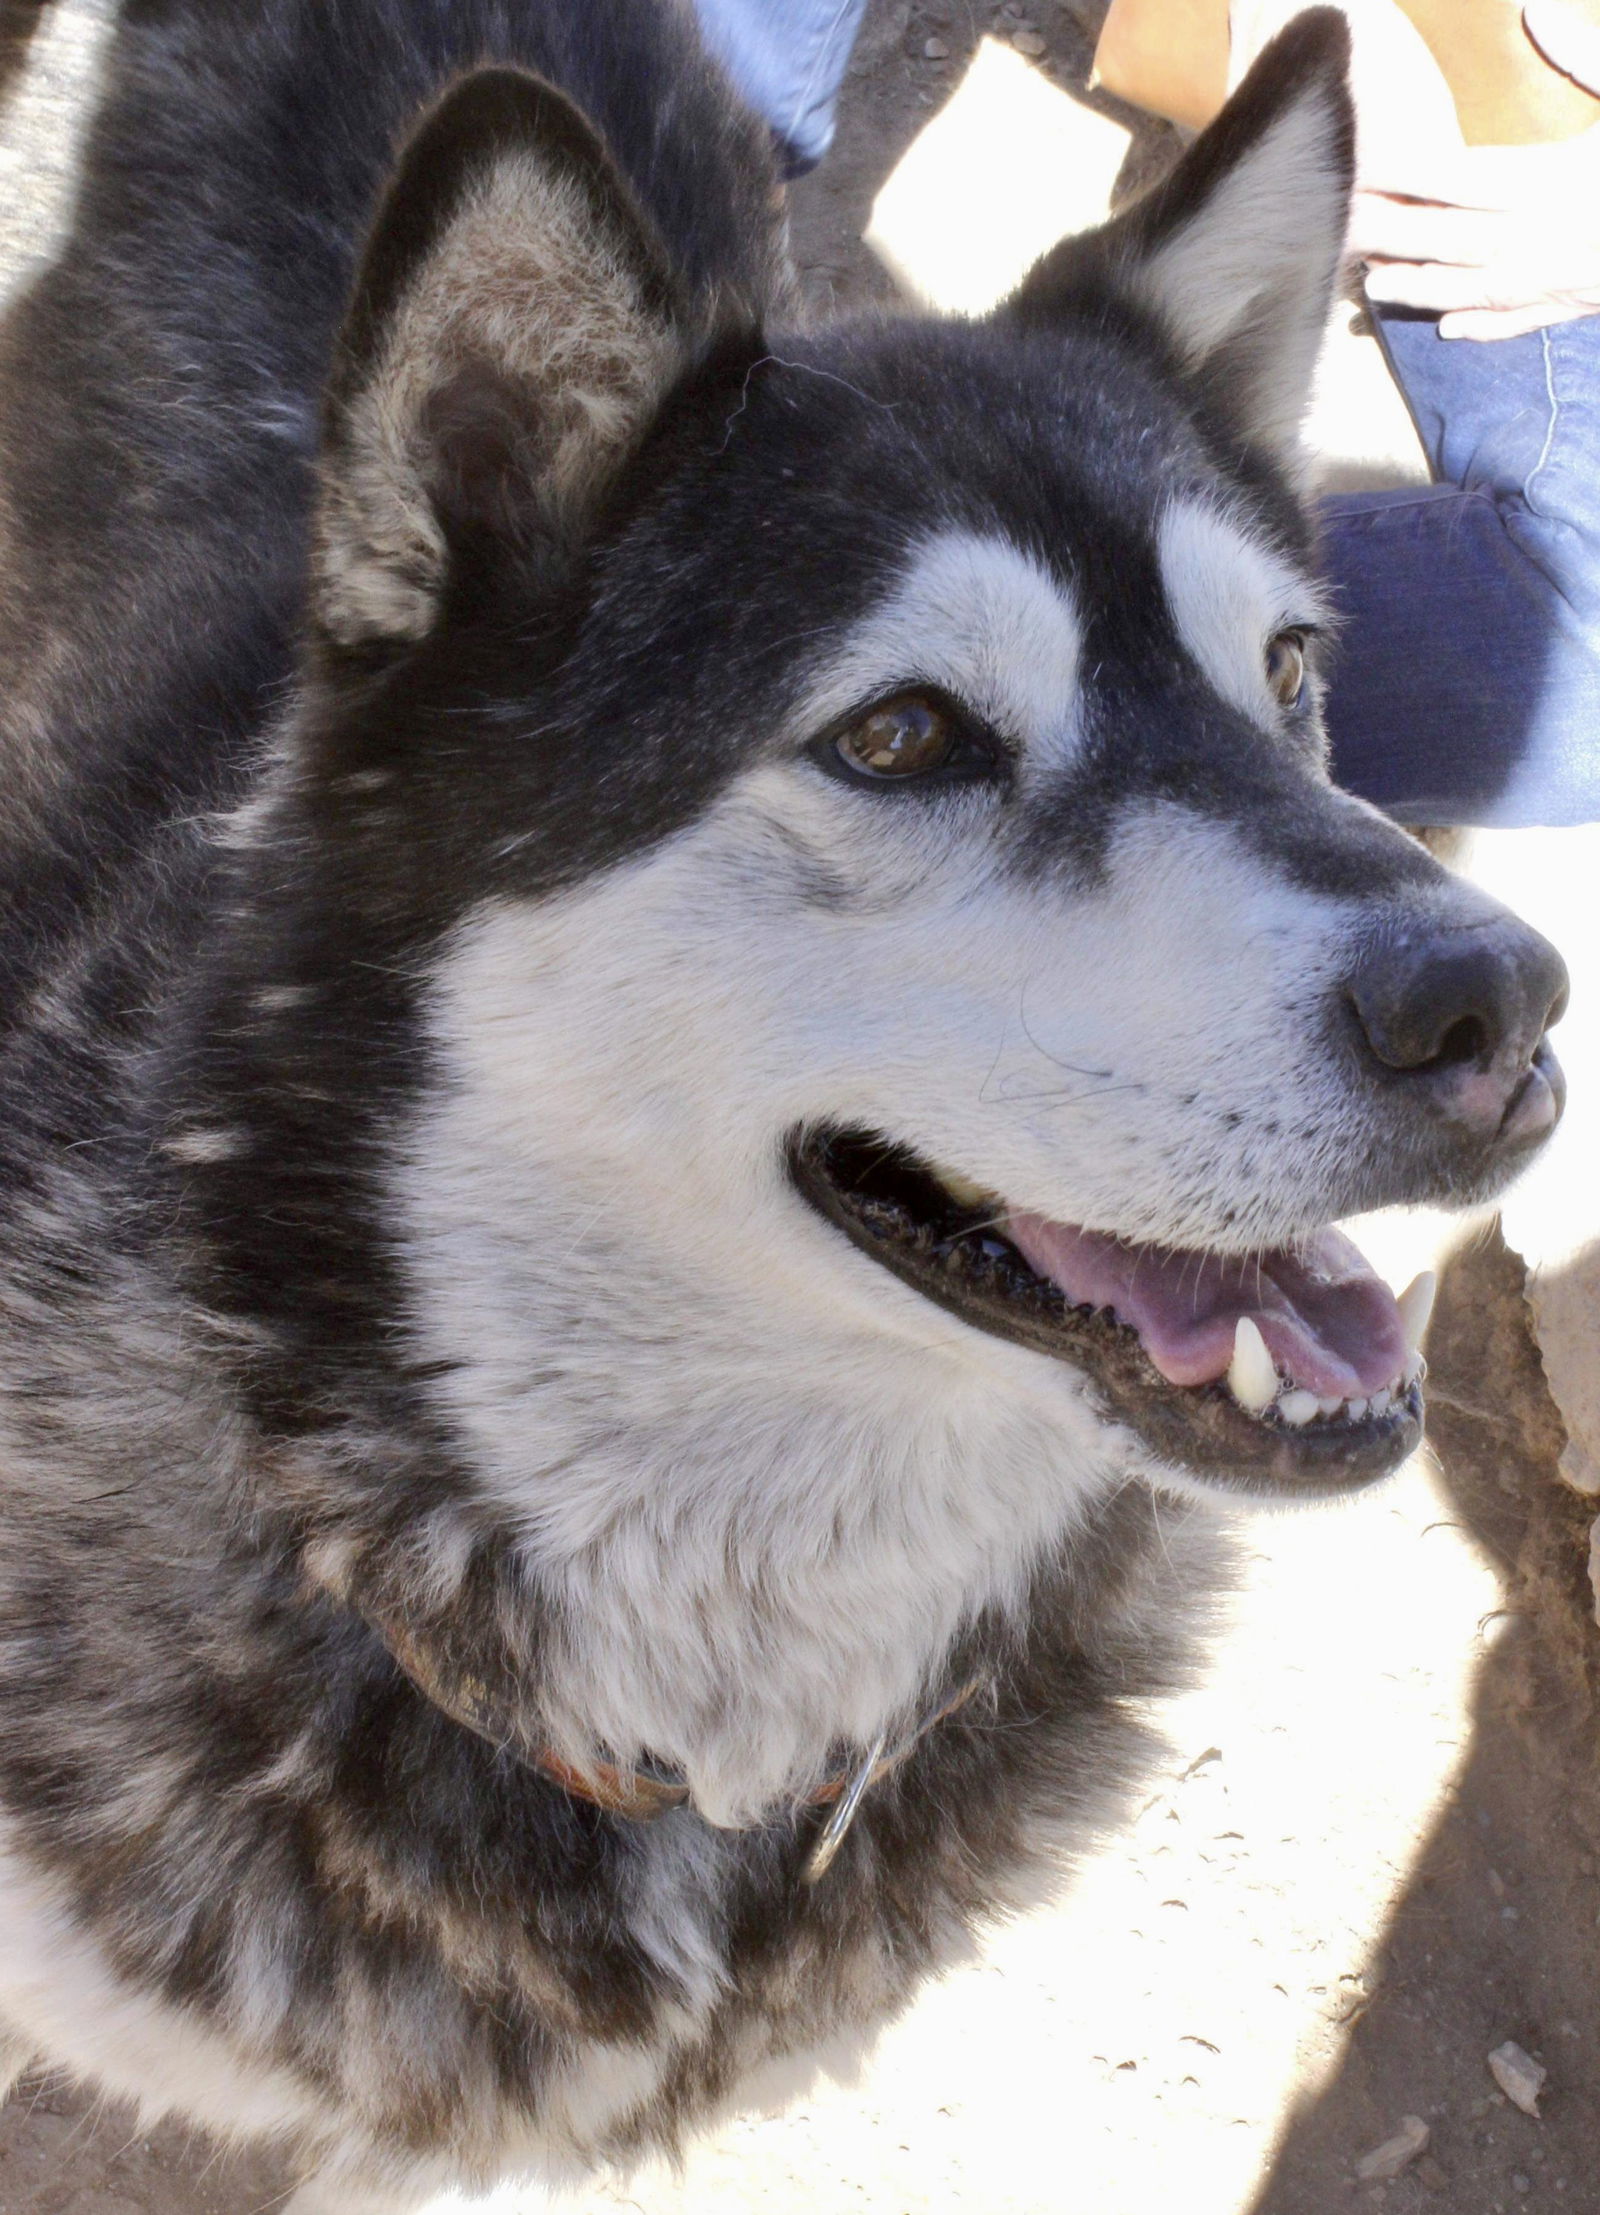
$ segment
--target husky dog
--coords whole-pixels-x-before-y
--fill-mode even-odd
[[[1329,620],[1295,488],[1294,435],[1341,253],[1353,140],[1338,16],[1292,26],[1164,187],[1101,233],[1063,243],[989,319],[793,330],[769,151],[669,0],[127,0],[71,242],[0,341],[4,825],[0,863],[0,2044],[229,2134],[281,2138],[303,2164],[300,2215],[632,2159],[868,2037],[988,1916],[1040,1894],[1136,1769],[1139,1700],[1178,1672],[1217,1568],[1217,1494],[1325,1495],[1391,1470],[1420,1435],[1419,1327],[1328,1224],[1385,1202],[1481,1198],[1554,1123],[1558,958],[1326,775],[1317,704]]]

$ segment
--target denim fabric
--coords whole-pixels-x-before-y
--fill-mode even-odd
[[[1514,826],[1570,824],[1600,819],[1600,316],[1516,338],[1485,342],[1440,339],[1433,318],[1384,309],[1377,320],[1392,369],[1412,411],[1437,484],[1419,491],[1345,496],[1325,501],[1324,559],[1342,602],[1346,625],[1330,692],[1328,717],[1338,778],[1406,821]]]
[[[770,123],[783,151],[787,175],[796,176],[815,166],[832,142],[837,96],[865,7],[865,0],[696,0],[704,38],[752,106]]]

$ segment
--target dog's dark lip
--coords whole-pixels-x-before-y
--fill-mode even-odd
[[[790,1174],[802,1197],[853,1244],[921,1295],[972,1326],[1074,1365],[1089,1377],[1108,1417],[1133,1429],[1162,1463],[1210,1486],[1247,1495],[1329,1496],[1360,1489],[1391,1472],[1416,1448],[1422,1436],[1424,1402],[1417,1382],[1381,1416],[1294,1428],[1247,1414],[1223,1385],[1176,1386],[1158,1374],[1135,1333],[1104,1311],[1073,1307],[1057,1286],[1038,1274],[986,1217],[962,1209],[909,1150],[863,1132],[811,1128],[794,1133],[788,1145]]]

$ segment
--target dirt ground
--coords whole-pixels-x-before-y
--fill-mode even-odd
[[[1600,2215],[1600,1796],[1594,1766],[1597,1635],[1585,1562],[1593,1511],[1557,1473],[1570,1444],[1532,1332],[1523,1260],[1489,1224],[1447,1259],[1431,1350],[1431,1450],[1380,1493],[1343,1508],[1261,1518],[1250,1526],[1250,1568],[1205,1681],[1161,1716],[1173,1753],[1129,1830],[1086,1861],[1060,1905],[997,1934],[981,1961],[927,1994],[856,2086],[827,2086],[783,2116],[751,2119],[694,2153],[681,2176],[652,2173],[569,2201],[575,2215],[733,2215],[756,2204],[815,2215],[1335,2215],[1345,2207],[1471,2215]],[[1101,121],[1137,122],[1085,93],[1096,0],[1019,0],[994,11],[959,0],[875,0],[853,69],[835,152],[793,195],[794,236],[808,302],[818,310],[894,300],[896,284],[862,243],[879,185],[964,78],[981,38],[997,38]],[[0,2113],[0,2215],[246,2215],[273,2205],[287,2182],[270,2158],[227,2156],[57,2084],[32,2081]],[[111,0],[61,0],[0,109],[0,285],[52,239]],[[1540,1316],[1577,1316],[1579,1369],[1593,1374],[1592,1254],[1566,1276],[1546,1258],[1534,1283]],[[1487,2054],[1510,2038],[1549,2069],[1538,2119],[1513,2108],[1487,2073]],[[1354,2166],[1409,2115],[1428,2124],[1429,2146],[1395,2181],[1359,2183]],[[1371,366],[1349,351],[1326,399],[1362,444]],[[1141,124],[1127,136],[1121,190],[1171,158],[1171,133]],[[536,2199],[508,2191],[493,2202],[503,2215],[532,2215]],[[1343,434],[1325,439],[1333,465],[1352,463]]]

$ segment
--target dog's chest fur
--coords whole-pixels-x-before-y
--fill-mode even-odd
[[[637,2157],[722,2109],[855,2050],[997,1909],[1030,1901],[1083,1830],[1112,1817],[1139,1753],[1138,1698],[1167,1682],[1187,1647],[1194,1589],[1214,1576],[1211,1530],[1131,1487],[1084,1517],[1007,1612],[967,1625],[946,1666],[983,1672],[983,1691],[868,1797],[839,1861],[814,1889],[800,1875],[821,1816],[777,1810],[753,1829],[717,1830],[691,1809],[643,1825],[608,1818],[454,1724],[421,1697],[352,1612],[312,1586],[292,1554],[240,1541],[193,1480],[199,1467],[219,1499],[294,1487],[294,1473],[250,1468],[249,1429],[196,1367],[172,1368],[155,1299],[121,1271],[108,1298],[51,1318],[47,1361],[15,1339],[5,1465],[21,1499],[6,1518],[1,1912],[7,1929],[0,2011],[23,2039],[160,2108],[174,2103],[220,2130],[285,2129],[324,2162],[384,2148],[415,2182]],[[889,1663],[839,1621],[809,1649],[790,1616],[805,1594],[804,1577],[760,1626],[813,1698],[839,1697],[839,1653],[871,1675]],[[515,1599],[517,1652],[534,1683],[543,1658],[528,1631],[531,1582],[508,1596],[502,1555],[466,1559],[451,1622],[490,1620]],[[733,1606],[704,1572],[697,1590],[635,1588],[634,1610],[684,1668],[705,1668],[706,1644],[672,1632],[672,1608]],[[763,1685],[724,1685],[738,1728],[789,1726],[792,1683]],[[904,1629],[889,1580],[907,1566],[881,1541],[854,1595],[874,1622]],[[619,1697],[663,1696],[656,1681],[622,1682]],[[391,1482],[407,1451],[397,1439],[384,1456]]]

